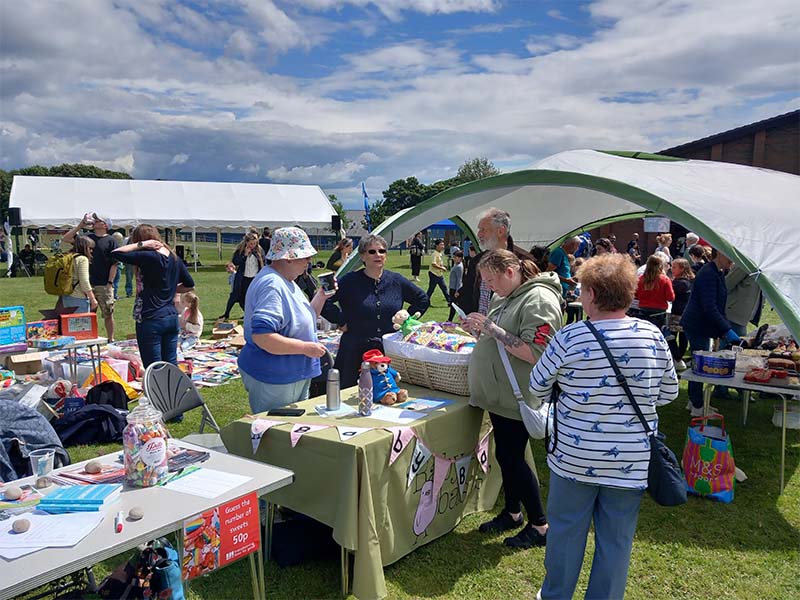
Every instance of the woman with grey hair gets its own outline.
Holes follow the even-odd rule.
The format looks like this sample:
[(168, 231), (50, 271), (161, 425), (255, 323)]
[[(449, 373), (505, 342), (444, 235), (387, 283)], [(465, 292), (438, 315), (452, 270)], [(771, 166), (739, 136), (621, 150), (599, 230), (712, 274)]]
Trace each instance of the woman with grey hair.
[(358, 374), (364, 352), (371, 349), (383, 350), (382, 335), (393, 332), (392, 318), (406, 303), (410, 305), (407, 310), (412, 314), (425, 312), (429, 306), (429, 300), (424, 291), (400, 274), (384, 269), (388, 246), (384, 238), (372, 234), (361, 237), (358, 247), (358, 254), (365, 268), (347, 274), (339, 281), (337, 293), (328, 301), (321, 315), (330, 321), (347, 327), (341, 338), (335, 366), (340, 372), (342, 389), (357, 384)]

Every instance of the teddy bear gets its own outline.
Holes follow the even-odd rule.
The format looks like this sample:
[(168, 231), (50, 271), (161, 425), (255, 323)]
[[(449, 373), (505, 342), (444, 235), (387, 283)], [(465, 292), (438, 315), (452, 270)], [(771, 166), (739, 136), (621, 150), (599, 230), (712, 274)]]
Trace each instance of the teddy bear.
[(390, 405), (407, 400), (408, 396), (408, 390), (399, 387), (397, 384), (401, 379), (400, 374), (390, 366), (391, 358), (384, 356), (380, 350), (374, 349), (368, 351), (363, 354), (363, 361), (370, 363), (370, 372), (373, 384), (373, 402), (377, 402), (385, 405)]
[(414, 327), (423, 324), (417, 320), (421, 315), (421, 313), (417, 312), (411, 315), (406, 310), (402, 309), (394, 313), (396, 314), (392, 317), (393, 329), (401, 331), (404, 337), (410, 333)]

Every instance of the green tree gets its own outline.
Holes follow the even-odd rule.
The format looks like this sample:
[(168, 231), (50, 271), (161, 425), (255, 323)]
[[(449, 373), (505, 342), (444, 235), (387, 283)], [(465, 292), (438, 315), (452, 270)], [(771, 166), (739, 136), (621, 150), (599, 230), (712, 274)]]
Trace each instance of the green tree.
[(352, 221), (347, 217), (346, 212), (341, 202), (337, 198), (335, 194), (329, 194), (328, 197), (332, 206), (337, 213), (341, 219), (342, 227), (345, 231), (349, 228), (352, 223)]
[(464, 183), (481, 179), (500, 174), (500, 172), (491, 161), (484, 157), (477, 157), (467, 161), (459, 167), (456, 177), (459, 183)]

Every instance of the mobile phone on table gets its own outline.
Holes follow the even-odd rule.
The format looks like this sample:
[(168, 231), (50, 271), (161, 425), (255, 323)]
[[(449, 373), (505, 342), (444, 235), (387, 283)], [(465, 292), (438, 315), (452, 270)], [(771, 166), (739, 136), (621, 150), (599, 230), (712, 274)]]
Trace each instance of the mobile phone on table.
[(300, 408), (291, 408), (286, 407), (282, 408), (277, 408), (269, 410), (267, 413), (268, 416), (278, 416), (297, 417), (302, 416), (305, 412), (305, 410)]
[(319, 275), (318, 278), (320, 285), (326, 294), (331, 295), (336, 292), (335, 285), (335, 274), (332, 272), (327, 272)]

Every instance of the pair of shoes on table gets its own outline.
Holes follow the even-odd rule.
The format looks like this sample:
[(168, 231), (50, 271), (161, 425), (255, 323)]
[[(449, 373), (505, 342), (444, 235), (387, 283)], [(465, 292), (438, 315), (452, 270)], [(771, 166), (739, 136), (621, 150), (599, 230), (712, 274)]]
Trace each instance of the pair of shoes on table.
[[(703, 416), (703, 406), (697, 408), (693, 407), (690, 408), (690, 413), (692, 417), (698, 417)], [(719, 412), (716, 407), (710, 406), (709, 409), (709, 414), (717, 413)]]
[(480, 525), (478, 529), (480, 533), (497, 533), (518, 528), (523, 525), (525, 519), (521, 516), (516, 520), (507, 512), (503, 511), (494, 518)]
[(683, 360), (679, 360), (674, 363), (675, 369), (679, 371), (683, 371), (687, 369), (688, 368), (686, 364)]
[(512, 548), (525, 549), (536, 547), (541, 547), (546, 545), (546, 532), (543, 534), (536, 530), (529, 522), (523, 529), (514, 536), (510, 537), (504, 539), (504, 545)]

